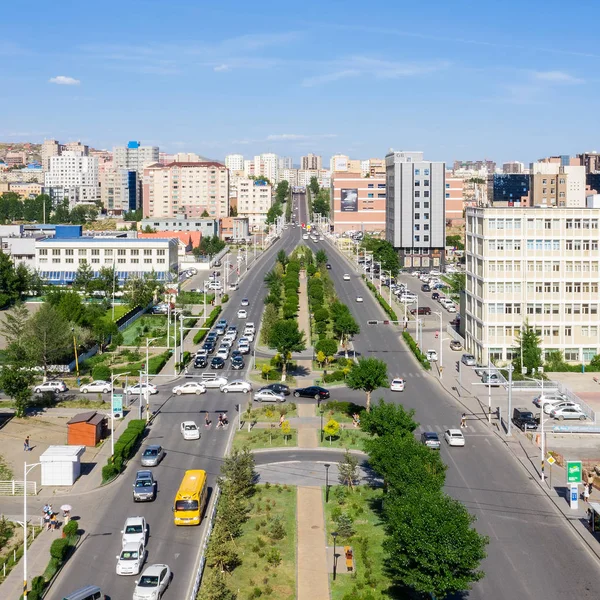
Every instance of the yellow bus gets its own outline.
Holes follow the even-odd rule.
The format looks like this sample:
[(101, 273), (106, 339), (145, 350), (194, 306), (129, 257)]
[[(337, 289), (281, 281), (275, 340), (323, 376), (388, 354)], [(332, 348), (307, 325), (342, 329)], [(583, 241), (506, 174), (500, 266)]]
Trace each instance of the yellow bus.
[(205, 470), (188, 470), (185, 473), (178, 491), (176, 495), (173, 509), (175, 525), (199, 525), (201, 521), (207, 498), (207, 476)]

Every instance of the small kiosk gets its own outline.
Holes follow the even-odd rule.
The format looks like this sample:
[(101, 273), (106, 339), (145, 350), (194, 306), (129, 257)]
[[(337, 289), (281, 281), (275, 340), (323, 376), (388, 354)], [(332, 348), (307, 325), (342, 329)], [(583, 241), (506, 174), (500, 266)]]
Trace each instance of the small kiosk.
[(55, 445), (51, 445), (40, 457), (42, 474), (41, 481), (41, 486), (72, 486), (80, 475), (81, 465), (81, 457), (85, 451), (85, 446)]

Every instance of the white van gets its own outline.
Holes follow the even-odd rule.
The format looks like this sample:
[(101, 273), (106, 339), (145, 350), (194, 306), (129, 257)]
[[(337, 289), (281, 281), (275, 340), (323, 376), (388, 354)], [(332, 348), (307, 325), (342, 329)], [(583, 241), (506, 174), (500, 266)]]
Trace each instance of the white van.
[(64, 597), (63, 600), (106, 600), (107, 596), (102, 592), (101, 588), (91, 585), (89, 585), (76, 591), (69, 595)]

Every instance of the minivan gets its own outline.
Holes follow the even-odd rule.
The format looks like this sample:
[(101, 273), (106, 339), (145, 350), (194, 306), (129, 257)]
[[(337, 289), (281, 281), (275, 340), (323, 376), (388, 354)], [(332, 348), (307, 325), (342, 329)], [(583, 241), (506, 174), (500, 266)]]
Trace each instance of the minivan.
[(76, 591), (69, 595), (64, 597), (63, 600), (106, 600), (107, 596), (102, 592), (101, 588), (93, 585), (89, 585)]

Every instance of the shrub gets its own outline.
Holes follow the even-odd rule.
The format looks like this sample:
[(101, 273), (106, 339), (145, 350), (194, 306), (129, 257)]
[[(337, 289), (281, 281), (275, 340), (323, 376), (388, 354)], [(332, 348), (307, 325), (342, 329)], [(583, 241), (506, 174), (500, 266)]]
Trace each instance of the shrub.
[(71, 520), (63, 527), (63, 531), (67, 537), (73, 536), (77, 534), (78, 528), (78, 526), (77, 521)]
[(171, 355), (171, 351), (169, 350), (164, 352), (149, 359), (148, 366), (148, 370), (149, 374), (158, 374), (162, 369), (168, 361)]
[(309, 276), (314, 276), (314, 275), (317, 271), (316, 267), (314, 265), (310, 264), (307, 268), (307, 272)]
[(199, 330), (195, 335), (193, 339), (193, 344), (199, 344), (206, 336), (209, 330), (215, 323), (221, 311), (221, 306), (216, 306), (211, 312), (207, 318), (204, 326), (206, 329)]
[(368, 281), (363, 274), (363, 279), (364, 279), (368, 287), (374, 295), (379, 303), (391, 320), (395, 321), (399, 320), (395, 312), (391, 307), (377, 291), (376, 287), (369, 281)]
[(274, 518), (271, 522), (268, 529), (267, 533), (271, 539), (278, 540), (285, 538), (286, 532), (280, 518)]
[(402, 335), (404, 339), (413, 353), (417, 359), (427, 371), (431, 369), (430, 363), (427, 359), (425, 354), (420, 350), (415, 341), (410, 334), (405, 330)]
[(336, 360), (337, 363), (339, 367), (344, 367), (348, 365), (351, 361), (350, 360), (345, 358), (346, 357), (338, 357)]
[(338, 342), (330, 338), (326, 339), (320, 340), (315, 344), (315, 350), (318, 352), (323, 352), (327, 356), (331, 356), (336, 354), (338, 350)]
[(282, 559), (280, 551), (276, 548), (273, 547), (269, 549), (266, 555), (266, 559), (268, 563), (272, 566), (278, 566), (281, 562)]
[(108, 464), (102, 467), (102, 479), (104, 483), (111, 480), (119, 474), (120, 470), (113, 464)]
[(315, 329), (317, 333), (318, 334), (326, 334), (327, 330), (327, 323), (325, 322), (319, 322), (315, 324)]
[(50, 548), (50, 555), (58, 561), (62, 562), (66, 557), (68, 550), (69, 544), (69, 540), (65, 538), (60, 538), (53, 541)]
[(99, 364), (94, 367), (92, 371), (92, 375), (93, 379), (106, 380), (110, 381), (111, 377), (111, 372), (108, 366), (103, 364)]
[(228, 302), (229, 298), (229, 296), (226, 292), (221, 298), (221, 302), (224, 303)]
[(315, 321), (320, 322), (326, 322), (329, 318), (329, 313), (326, 308), (322, 308), (314, 312), (314, 317)]
[(329, 383), (333, 382), (342, 381), (346, 378), (345, 377), (344, 371), (340, 370), (336, 370), (335, 372), (329, 373), (323, 377), (324, 382)]

